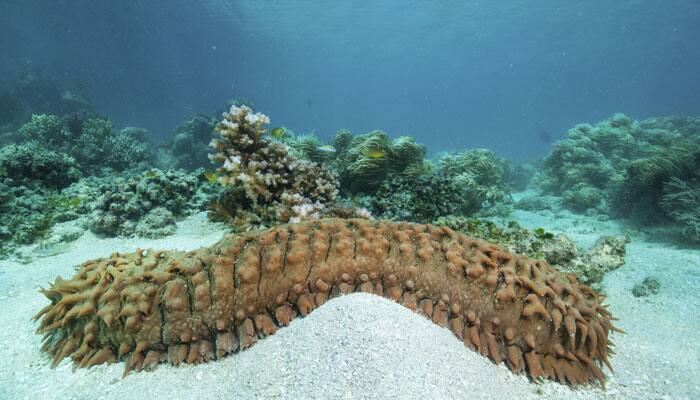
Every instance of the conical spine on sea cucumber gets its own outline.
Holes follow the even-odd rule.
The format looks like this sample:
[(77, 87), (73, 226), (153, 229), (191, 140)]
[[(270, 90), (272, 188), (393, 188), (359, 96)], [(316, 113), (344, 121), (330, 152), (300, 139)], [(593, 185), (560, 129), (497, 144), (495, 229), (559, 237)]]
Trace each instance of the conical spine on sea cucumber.
[(514, 373), (526, 372), (531, 378), (546, 377), (570, 384), (605, 383), (600, 364), (607, 364), (612, 345), (608, 338), (612, 317), (599, 294), (570, 275), (561, 273), (543, 261), (509, 253), (496, 246), (465, 236), (447, 228), (428, 225), (354, 219), (323, 219), (226, 237), (211, 247), (188, 252), (141, 250), (128, 254), (114, 253), (108, 258), (88, 261), (77, 267), (77, 274), (70, 280), (57, 279), (50, 288), (41, 290), (52, 302), (34, 317), (41, 320), (37, 332), (46, 336), (43, 349), (53, 356), (53, 366), (68, 356), (80, 368), (124, 359), (126, 375), (131, 370), (151, 369), (159, 363), (198, 363), (217, 359), (252, 346), (258, 339), (271, 335), (297, 317), (305, 316), (334, 296), (362, 291), (389, 298), (451, 330), (465, 345), (498, 363), (504, 361)]

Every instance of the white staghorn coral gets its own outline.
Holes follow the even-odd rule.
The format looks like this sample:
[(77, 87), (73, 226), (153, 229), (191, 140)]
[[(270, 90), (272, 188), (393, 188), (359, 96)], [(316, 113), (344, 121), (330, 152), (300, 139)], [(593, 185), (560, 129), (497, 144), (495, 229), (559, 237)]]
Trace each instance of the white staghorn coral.
[(231, 198), (223, 200), (219, 203), (233, 209), (227, 209), (226, 213), (230, 216), (245, 214), (255, 216), (262, 222), (286, 222), (293, 218), (319, 217), (326, 204), (333, 202), (337, 194), (337, 176), (323, 165), (305, 160), (300, 160), (291, 155), (288, 146), (265, 138), (265, 125), (269, 123), (268, 117), (245, 106), (232, 106), (229, 111), (223, 114), (224, 118), (216, 127), (219, 137), (213, 140), (210, 145), (214, 152), (210, 156), (210, 160), (223, 164), (216, 170), (221, 184), (230, 188), (228, 194)]

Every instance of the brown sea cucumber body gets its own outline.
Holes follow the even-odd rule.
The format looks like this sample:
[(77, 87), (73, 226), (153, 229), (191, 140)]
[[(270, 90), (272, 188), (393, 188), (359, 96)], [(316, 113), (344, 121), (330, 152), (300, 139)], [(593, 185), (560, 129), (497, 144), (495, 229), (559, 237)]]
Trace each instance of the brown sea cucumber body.
[(334, 296), (360, 291), (387, 297), (451, 330), (464, 344), (497, 362), (505, 361), (515, 373), (524, 371), (534, 378), (542, 376), (573, 384), (605, 381), (599, 365), (609, 363), (611, 315), (602, 304), (602, 297), (567, 273), (563, 275), (543, 261), (508, 253), (495, 246), (445, 228), (417, 224), (361, 220), (325, 219), (225, 237), (213, 246), (188, 252), (143, 250), (82, 263), (72, 280), (57, 279), (51, 287), (43, 291), (52, 302), (35, 316), (42, 319), (37, 332), (45, 335), (44, 349), (53, 356), (54, 365), (67, 356), (82, 367), (125, 359), (127, 371), (153, 368), (159, 362), (198, 363), (216, 359), (252, 346), (260, 338), (271, 335), (298, 316), (305, 316)]

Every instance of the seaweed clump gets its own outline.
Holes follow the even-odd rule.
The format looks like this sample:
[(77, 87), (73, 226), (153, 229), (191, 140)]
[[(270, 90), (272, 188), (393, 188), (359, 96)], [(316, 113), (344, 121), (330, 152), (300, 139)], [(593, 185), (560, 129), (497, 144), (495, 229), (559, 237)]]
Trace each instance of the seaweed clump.
[(218, 136), (210, 142), (213, 152), (209, 157), (214, 162), (222, 165), (216, 169), (217, 180), (225, 189), (214, 204), (213, 218), (233, 221), (239, 227), (255, 225), (271, 225), (284, 222), (297, 221), (307, 218), (318, 218), (336, 198), (338, 191), (337, 175), (325, 165), (292, 156), (290, 146), (269, 139), (264, 128), (269, 122), (269, 118), (261, 113), (254, 113), (250, 107), (233, 105), (216, 127)]
[(698, 178), (686, 181), (676, 178), (672, 178), (663, 184), (663, 196), (659, 206), (670, 216), (672, 220), (679, 224), (684, 237), (690, 241), (700, 244), (700, 180)]
[(412, 137), (403, 136), (391, 141), (386, 133), (376, 130), (365, 134), (354, 136), (348, 131), (339, 131), (334, 138), (334, 145), (338, 153), (337, 164), (339, 170), (341, 187), (344, 193), (354, 194), (363, 193), (372, 193), (378, 189), (381, 184), (391, 177), (401, 174), (411, 167), (422, 163), (426, 152), (425, 145), (416, 143)]

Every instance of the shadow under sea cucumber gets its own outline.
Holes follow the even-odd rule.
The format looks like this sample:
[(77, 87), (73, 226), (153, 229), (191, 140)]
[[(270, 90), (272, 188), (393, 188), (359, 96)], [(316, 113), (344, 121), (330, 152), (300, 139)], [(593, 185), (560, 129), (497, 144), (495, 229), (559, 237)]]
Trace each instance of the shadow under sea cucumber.
[(70, 280), (57, 278), (50, 288), (41, 290), (52, 302), (34, 317), (41, 320), (37, 333), (45, 335), (43, 349), (53, 357), (53, 366), (69, 356), (76, 366), (84, 367), (125, 360), (125, 371), (149, 369), (164, 361), (173, 364), (206, 362), (246, 349), (299, 316), (306, 316), (330, 298), (354, 292), (366, 292), (389, 298), (451, 330), (465, 345), (498, 363), (504, 361), (514, 373), (526, 372), (531, 378), (545, 377), (574, 385), (605, 382), (601, 366), (612, 352), (608, 334), (614, 328), (602, 297), (589, 287), (578, 283), (573, 275), (561, 273), (543, 261), (509, 253), (492, 244), (468, 237), (448, 228), (428, 225), (357, 219), (323, 219), (228, 236), (212, 246), (188, 252), (144, 250), (88, 261), (77, 267), (77, 274)]

